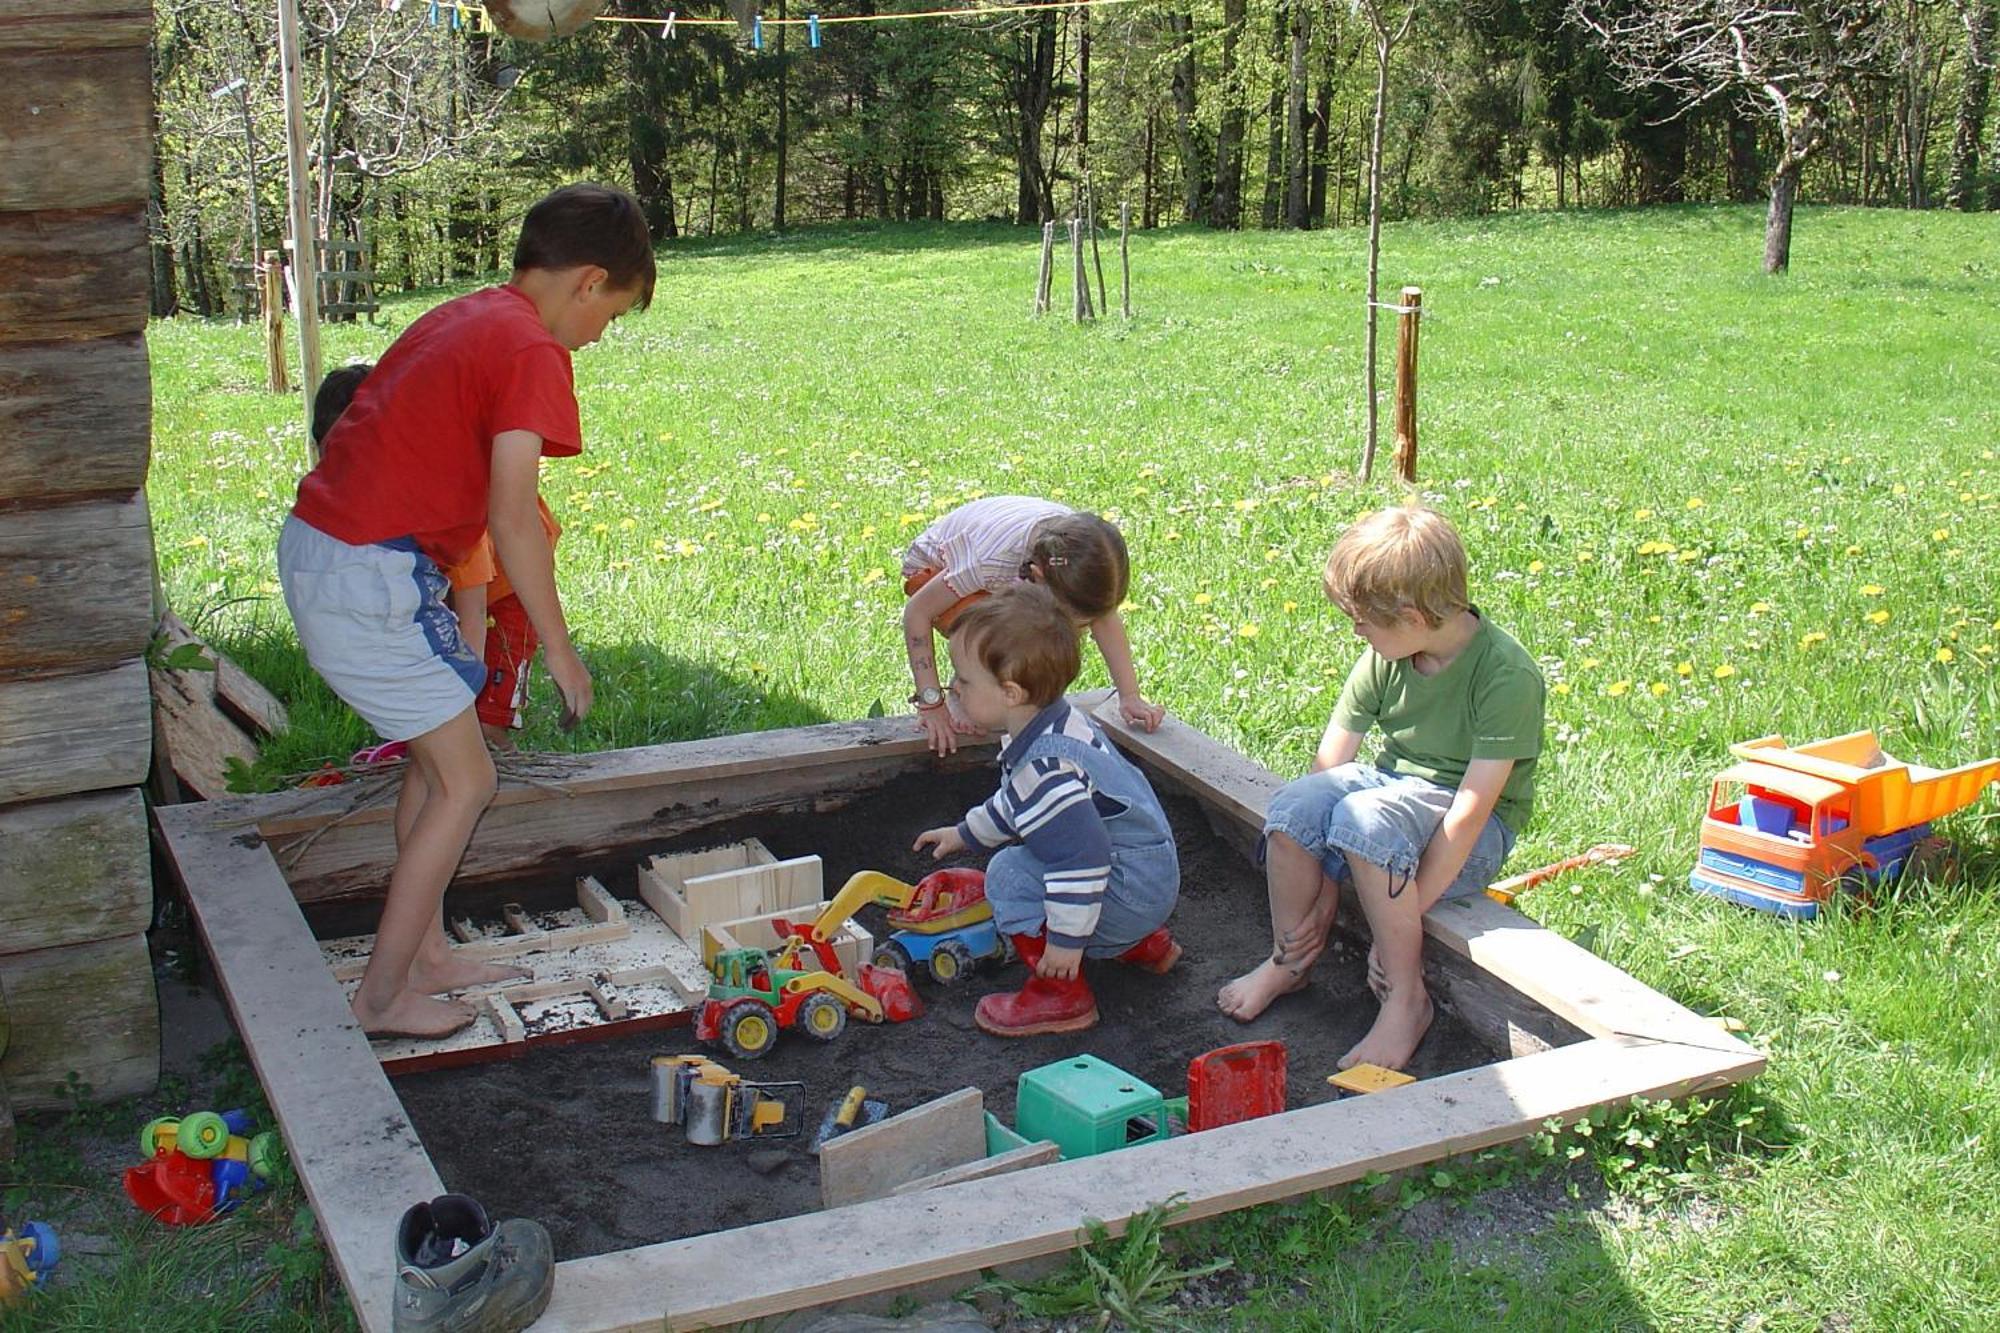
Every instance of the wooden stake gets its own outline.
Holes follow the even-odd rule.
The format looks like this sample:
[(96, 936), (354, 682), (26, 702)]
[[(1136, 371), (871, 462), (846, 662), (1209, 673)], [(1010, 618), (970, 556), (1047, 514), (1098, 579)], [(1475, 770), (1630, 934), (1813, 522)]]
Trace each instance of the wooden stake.
[(1046, 314), (1050, 307), (1054, 234), (1055, 222), (1051, 220), (1044, 223), (1039, 274), (1032, 312), (1037, 316)]
[(1093, 315), (1097, 311), (1108, 313), (1108, 298), (1095, 218), (1094, 189), (1087, 189), (1085, 194), (1086, 208), (1086, 223), (1097, 280), (1097, 302)]
[(318, 319), (318, 248), (315, 242), (306, 159), (306, 133), (299, 70), (299, 24), (296, 0), (278, 0), (278, 32), (285, 111), (289, 213), (293, 273), (292, 294), (298, 326), (301, 381), (310, 463), (317, 465), (320, 452), (311, 438), (309, 428), (321, 370)]
[(1073, 319), (1080, 323), (1090, 316), (1090, 298), (1083, 253), (1081, 223), (1080, 218), (1072, 218), (1068, 223), (1073, 273)]
[(1121, 202), (1120, 209), (1121, 300), (1123, 317), (1129, 320), (1131, 316), (1129, 242), (1129, 202)]
[(1417, 430), (1416, 408), (1418, 348), (1422, 293), (1419, 287), (1403, 287), (1400, 293), (1395, 392), (1395, 464), (1397, 475), (1402, 481), (1413, 484), (1416, 480)]
[(261, 286), (262, 309), (267, 357), (267, 380), (269, 391), (281, 394), (288, 391), (284, 344), (284, 305), (283, 259), (280, 251), (270, 250), (262, 253)]

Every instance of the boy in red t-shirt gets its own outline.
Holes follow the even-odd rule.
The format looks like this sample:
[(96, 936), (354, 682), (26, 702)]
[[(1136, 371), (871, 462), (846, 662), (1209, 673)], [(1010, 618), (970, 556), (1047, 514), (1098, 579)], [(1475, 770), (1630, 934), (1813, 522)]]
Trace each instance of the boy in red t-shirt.
[(277, 547), (281, 583), (307, 658), (338, 695), (389, 740), (407, 740), (410, 758), (394, 818), (398, 851), (371, 960), (351, 1005), (370, 1035), (443, 1036), (472, 1022), (472, 1006), (436, 996), (516, 975), (520, 970), (457, 957), (443, 933), (442, 895), (497, 784), (473, 704), (487, 676), (444, 601), (449, 587), (440, 567), (461, 563), (487, 532), (544, 651), (568, 718), (585, 716), (592, 702), (592, 680), (570, 639), (554, 583), (552, 550), (537, 512), (539, 459), (582, 450), (570, 352), (595, 342), (612, 319), (650, 301), (656, 276), (650, 238), (639, 204), (617, 189), (581, 184), (556, 191), (528, 210), (508, 284), (454, 299), (420, 317), (389, 348), (330, 431), (321, 463), (304, 480)]

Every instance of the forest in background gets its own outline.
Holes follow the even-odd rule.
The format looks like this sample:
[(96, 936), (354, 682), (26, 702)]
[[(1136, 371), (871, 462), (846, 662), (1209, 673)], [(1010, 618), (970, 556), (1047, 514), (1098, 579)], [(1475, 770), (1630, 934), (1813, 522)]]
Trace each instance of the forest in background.
[[(540, 46), (494, 34), (478, 12), (412, 0), (307, 0), (300, 57), (309, 163), (322, 239), (357, 241), (379, 284), (406, 289), (504, 268), (520, 211), (554, 183), (599, 178), (634, 190), (659, 240), (848, 219), (1041, 221), (1074, 213), (1087, 194), (1106, 223), (1128, 202), (1135, 227), (1320, 228), (1366, 223), (1369, 151), (1384, 33), (1406, 32), (1390, 53), (1382, 109), (1382, 211), (1386, 218), (1768, 198), (1789, 217), (1792, 200), (1971, 209), (2000, 208), (2000, 126), (1989, 126), (1996, 0), (1417, 0), (1146, 0), (900, 20), (881, 0), (847, 0), (818, 17), (882, 15), (882, 21), (819, 25), (817, 45), (780, 0), (756, 43), (743, 25), (666, 27), (650, 0), (610, 0), (604, 21)], [(284, 235), (285, 143), (274, 4), (261, 0), (156, 0), (156, 160), (152, 217), (154, 314), (239, 312), (251, 297), (249, 265)], [(718, 1), (677, 13), (679, 20), (728, 16)]]

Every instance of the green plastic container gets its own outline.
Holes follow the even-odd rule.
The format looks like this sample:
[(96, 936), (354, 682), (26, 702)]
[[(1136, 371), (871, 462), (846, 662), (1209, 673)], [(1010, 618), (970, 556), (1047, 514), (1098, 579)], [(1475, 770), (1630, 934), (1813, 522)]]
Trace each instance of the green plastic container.
[(1165, 1139), (1170, 1131), (1166, 1107), (1160, 1092), (1139, 1078), (1086, 1053), (1021, 1074), (1016, 1088), (1016, 1136), (1027, 1142), (1046, 1140), (1056, 1142), (1064, 1161)]

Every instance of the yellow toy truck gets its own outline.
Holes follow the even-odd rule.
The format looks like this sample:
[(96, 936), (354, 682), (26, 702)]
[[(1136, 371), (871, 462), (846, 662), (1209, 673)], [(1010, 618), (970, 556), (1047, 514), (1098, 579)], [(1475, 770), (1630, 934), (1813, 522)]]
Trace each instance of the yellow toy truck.
[(1737, 762), (1716, 777), (1701, 831), (1699, 858), (1689, 880), (1692, 888), (1753, 908), (1798, 919), (1813, 919), (1821, 905), (1843, 888), (1860, 889), (1900, 873), (1936, 819), (1975, 803), (1989, 783), (2000, 781), (2000, 758), (1942, 771), (1904, 762), (1884, 753), (1870, 730), (1794, 747), (1775, 735), (1732, 745)]

